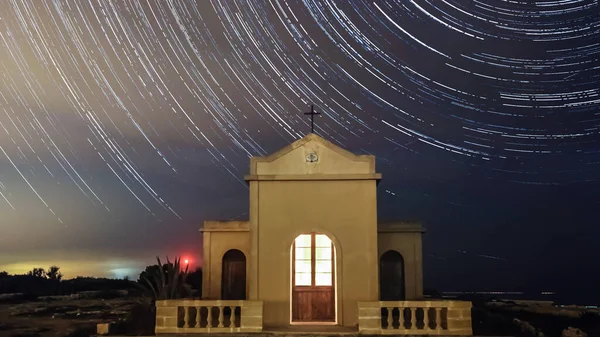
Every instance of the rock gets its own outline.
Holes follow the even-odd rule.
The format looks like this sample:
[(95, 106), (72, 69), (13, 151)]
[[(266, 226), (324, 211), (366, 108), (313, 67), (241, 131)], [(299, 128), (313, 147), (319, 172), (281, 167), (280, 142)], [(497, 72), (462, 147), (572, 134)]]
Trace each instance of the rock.
[(9, 335), (12, 337), (31, 337), (40, 336), (41, 333), (48, 332), (49, 330), (48, 328), (40, 327), (20, 327), (16, 329)]
[(99, 323), (101, 324), (97, 324), (97, 329), (96, 333), (99, 335), (107, 335), (111, 333), (112, 331), (112, 327), (113, 323)]
[(7, 294), (0, 294), (0, 301), (5, 300), (19, 299), (23, 297), (23, 293), (9, 293)]
[(50, 311), (50, 308), (44, 307), (35, 307), (33, 311), (34, 314), (41, 314), (46, 313)]
[(14, 306), (16, 307), (11, 307), (9, 310), (9, 315), (12, 316), (17, 316), (26, 315), (31, 313), (29, 308), (20, 306)]
[(561, 337), (586, 337), (589, 335), (583, 331), (577, 328), (569, 327), (568, 328), (562, 331)]
[(2, 323), (0, 323), (0, 331), (4, 331), (13, 329), (13, 326), (8, 324)]
[(536, 328), (532, 325), (529, 322), (520, 320), (516, 318), (514, 318), (513, 321), (513, 323), (517, 325), (520, 329), (522, 332), (527, 332), (532, 335), (534, 336), (538, 336), (537, 333)]
[(118, 310), (114, 310), (110, 311), (110, 314), (113, 315), (123, 316), (129, 314), (130, 311)]
[(73, 295), (61, 295), (59, 296), (40, 296), (39, 295), (38, 300), (43, 301), (61, 301), (70, 300), (74, 298)]
[(78, 293), (79, 297), (79, 298), (98, 299), (108, 296), (111, 298), (118, 297), (124, 297), (128, 295), (130, 291), (126, 290), (100, 290), (98, 291), (82, 291)]

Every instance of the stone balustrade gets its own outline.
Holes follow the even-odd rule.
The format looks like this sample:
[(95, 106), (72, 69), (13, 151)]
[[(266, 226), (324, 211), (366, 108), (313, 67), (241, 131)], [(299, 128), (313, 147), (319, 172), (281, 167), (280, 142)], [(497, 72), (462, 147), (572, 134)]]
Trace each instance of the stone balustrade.
[(365, 334), (422, 335), (457, 335), (472, 336), (471, 313), (472, 302), (460, 301), (381, 301), (379, 302), (358, 302), (359, 318), (359, 332)]
[(156, 326), (155, 330), (156, 334), (173, 333), (215, 333), (248, 332), (261, 332), (263, 323), (263, 301), (254, 301), (204, 300), (181, 299), (179, 300), (162, 300), (156, 301)]

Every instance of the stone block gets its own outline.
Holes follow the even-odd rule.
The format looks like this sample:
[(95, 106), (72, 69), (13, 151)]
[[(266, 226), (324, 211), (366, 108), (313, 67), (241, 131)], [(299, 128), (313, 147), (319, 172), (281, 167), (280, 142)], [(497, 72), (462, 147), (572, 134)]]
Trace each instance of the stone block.
[(464, 329), (460, 329), (444, 330), (442, 334), (442, 335), (446, 335), (451, 336), (449, 335), (456, 336), (472, 336), (473, 334), (472, 329), (468, 328), (462, 328)]
[(101, 324), (97, 324), (97, 335), (107, 335), (111, 333), (112, 333), (112, 323), (99, 323)]
[(260, 309), (262, 312), (263, 306), (263, 302), (261, 301), (242, 301), (241, 305), (240, 306), (244, 309)]
[(448, 319), (448, 328), (449, 330), (454, 329), (458, 329), (471, 328), (472, 324), (471, 319), (466, 319), (452, 320)]
[(261, 307), (242, 307), (241, 310), (242, 317), (247, 317), (245, 316), (252, 317), (262, 317), (263, 313), (263, 308)]
[(381, 302), (359, 302), (357, 303), (359, 310), (365, 308), (380, 308), (382, 304), (379, 303)]
[(373, 308), (369, 307), (359, 307), (358, 312), (359, 317), (364, 316), (380, 316), (381, 314), (381, 308), (377, 307)]
[(156, 307), (156, 316), (159, 317), (176, 317), (177, 315), (177, 307), (173, 307), (159, 306), (160, 307)]
[(163, 320), (164, 321), (163, 326), (166, 327), (173, 328), (177, 328), (178, 326), (178, 318), (176, 317), (164, 317)]
[(459, 318), (471, 318), (471, 309), (465, 309), (449, 308), (447, 314), (448, 319)]
[(243, 328), (239, 331), (244, 332), (262, 332), (263, 330), (263, 328), (261, 327), (245, 327), (247, 328)]
[(155, 302), (155, 306), (158, 307), (163, 306), (172, 307), (176, 307), (181, 305), (182, 300), (176, 300), (170, 299), (172, 300), (158, 300)]
[(359, 326), (358, 331), (360, 334), (369, 335), (378, 335), (383, 334), (383, 332), (380, 328), (374, 329), (376, 328), (364, 328), (360, 327)]
[(449, 308), (472, 308), (472, 302), (468, 301), (446, 301)]
[(359, 331), (372, 330), (380, 330), (381, 328), (381, 319), (373, 318), (364, 318), (359, 320)]
[(156, 317), (155, 324), (158, 327), (166, 327), (165, 321), (165, 317)]
[(177, 328), (169, 327), (165, 327), (161, 328), (157, 327), (155, 329), (155, 333), (158, 334), (172, 334), (181, 333), (181, 329)]
[(455, 319), (459, 319), (463, 317), (462, 313), (460, 310), (452, 309), (448, 309), (447, 313), (447, 317), (449, 321)]
[(262, 317), (252, 317), (242, 316), (241, 323), (241, 328), (258, 327), (262, 327), (263, 323), (263, 321)]

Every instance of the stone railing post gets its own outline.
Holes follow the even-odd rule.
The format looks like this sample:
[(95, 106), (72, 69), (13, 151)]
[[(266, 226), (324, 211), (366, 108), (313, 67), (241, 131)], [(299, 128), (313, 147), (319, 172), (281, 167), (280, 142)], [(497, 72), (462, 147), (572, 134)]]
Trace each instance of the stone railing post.
[(387, 309), (388, 313), (387, 318), (387, 325), (386, 329), (390, 330), (393, 329), (393, 311), (394, 307), (388, 307)]
[(243, 301), (241, 305), (241, 320), (240, 324), (242, 332), (262, 332), (263, 322), (263, 301)]
[(431, 329), (430, 325), (429, 316), (429, 311), (430, 307), (428, 303), (425, 303), (424, 307), (422, 308), (423, 312), (423, 318), (424, 328), (425, 330), (429, 330)]
[(218, 307), (219, 309), (218, 326), (216, 327), (223, 328), (224, 326), (224, 305), (223, 307), (222, 305)]
[(231, 324), (230, 326), (234, 327), (235, 325), (236, 319), (237, 319), (235, 311), (236, 307), (237, 306), (230, 306), (231, 313), (230, 320)]
[[(379, 334), (382, 329), (381, 315), (381, 311), (382, 305), (378, 302), (358, 302), (358, 323), (359, 333), (370, 334)], [(389, 316), (390, 318), (393, 312), (389, 311)], [(388, 326), (388, 330), (392, 328)]]
[(457, 335), (472, 336), (472, 326), (471, 313), (472, 303), (463, 301), (449, 301), (447, 310), (447, 325), (448, 335)]
[(438, 334), (442, 331), (442, 320), (441, 316), (442, 308), (436, 307), (434, 308), (435, 312), (435, 325), (436, 323), (435, 329)]
[(177, 300), (158, 300), (155, 302), (156, 312), (156, 318), (155, 333), (172, 333), (177, 331), (178, 319), (178, 305)]
[(195, 326), (196, 328), (200, 328), (201, 326), (201, 311), (202, 307), (200, 306), (196, 306), (196, 322)]
[(412, 306), (409, 308), (411, 315), (410, 321), (411, 320), (410, 330), (417, 330), (417, 320), (416, 316), (417, 306)]

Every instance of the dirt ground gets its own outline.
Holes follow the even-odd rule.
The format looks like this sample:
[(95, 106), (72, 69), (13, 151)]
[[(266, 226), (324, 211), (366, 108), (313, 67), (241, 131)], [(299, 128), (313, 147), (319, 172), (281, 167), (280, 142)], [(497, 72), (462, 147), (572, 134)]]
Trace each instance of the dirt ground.
[(96, 327), (97, 323), (120, 322), (123, 327), (127, 326), (127, 334), (139, 335), (151, 333), (153, 323), (149, 319), (154, 317), (148, 310), (149, 305), (142, 305), (138, 298), (118, 298), (116, 299), (75, 299), (48, 301), (35, 301), (9, 304), (0, 302), (0, 337), (68, 337), (89, 336), (96, 333)]

